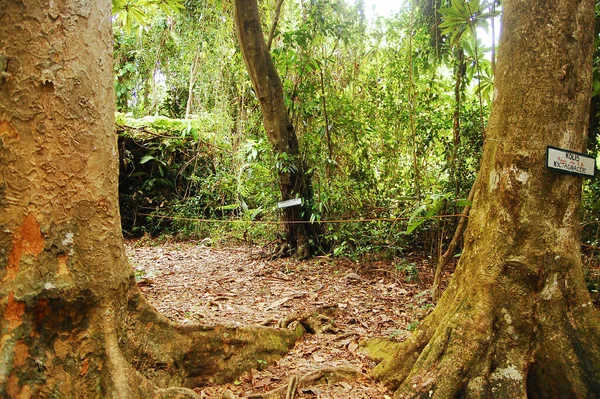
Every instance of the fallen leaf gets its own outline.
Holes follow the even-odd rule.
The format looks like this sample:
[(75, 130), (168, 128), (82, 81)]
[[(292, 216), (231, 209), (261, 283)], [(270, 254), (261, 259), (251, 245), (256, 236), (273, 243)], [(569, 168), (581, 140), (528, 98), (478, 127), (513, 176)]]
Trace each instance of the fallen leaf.
[(325, 358), (317, 354), (313, 354), (312, 357), (314, 361), (320, 363), (325, 361)]
[(353, 342), (352, 342), (348, 345), (348, 349), (351, 353), (355, 353), (357, 350), (359, 346), (357, 342), (355, 341)]
[(272, 380), (271, 378), (263, 378), (256, 381), (253, 381), (253, 384), (252, 384), (254, 388), (262, 388), (267, 386), (271, 384)]

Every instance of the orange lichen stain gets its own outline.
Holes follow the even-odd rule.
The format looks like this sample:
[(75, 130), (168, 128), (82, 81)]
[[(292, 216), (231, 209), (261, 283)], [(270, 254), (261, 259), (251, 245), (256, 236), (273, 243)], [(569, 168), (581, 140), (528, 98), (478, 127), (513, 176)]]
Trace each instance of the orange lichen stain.
[(16, 129), (7, 121), (2, 120), (4, 121), (0, 121), (0, 137), (5, 136), (9, 138), (16, 139), (18, 140), (20, 138), (18, 133)]
[(8, 393), (8, 397), (14, 399), (28, 399), (32, 398), (32, 392), (31, 388), (27, 385), (21, 386), (18, 378), (15, 374), (11, 374), (8, 379), (6, 386), (6, 393)]
[(16, 398), (17, 396), (20, 392), (20, 386), (18, 378), (13, 374), (11, 374), (8, 379), (6, 386), (6, 390), (10, 398)]
[(11, 280), (15, 278), (19, 270), (19, 263), (24, 255), (30, 255), (37, 256), (44, 250), (44, 240), (38, 223), (34, 215), (31, 213), (25, 217), (22, 224), (13, 236), (13, 248), (9, 255), (8, 260), (7, 273), (3, 280), (4, 281)]
[(85, 358), (82, 364), (82, 365), (80, 373), (81, 376), (85, 376), (87, 374), (89, 367), (89, 359)]
[(67, 263), (68, 255), (64, 254), (62, 254), (57, 257), (58, 265), (57, 275), (68, 275), (69, 271), (67, 267)]
[(25, 365), (27, 360), (30, 356), (27, 344), (23, 340), (19, 340), (15, 345), (14, 350), (14, 356), (13, 367), (19, 368)]
[(25, 304), (26, 303), (14, 300), (14, 292), (11, 291), (8, 295), (8, 303), (4, 313), (5, 320), (9, 321), (9, 327), (11, 330), (17, 327), (22, 324), (22, 317), (25, 312)]

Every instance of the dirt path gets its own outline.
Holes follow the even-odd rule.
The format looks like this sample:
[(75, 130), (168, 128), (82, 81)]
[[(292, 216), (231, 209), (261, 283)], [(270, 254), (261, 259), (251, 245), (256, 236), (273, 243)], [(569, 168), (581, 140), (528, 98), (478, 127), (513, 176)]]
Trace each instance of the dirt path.
[(404, 260), (359, 264), (348, 261), (321, 257), (302, 262), (289, 259), (270, 261), (262, 257), (258, 248), (238, 247), (216, 248), (190, 243), (180, 243), (151, 246), (130, 242), (125, 244), (141, 288), (154, 306), (172, 320), (185, 323), (193, 322), (236, 325), (259, 324), (273, 324), (295, 312), (318, 309), (329, 315), (330, 328), (325, 332), (306, 335), (286, 357), (271, 365), (265, 365), (257, 358), (257, 368), (227, 386), (205, 387), (197, 390), (201, 397), (218, 399), (227, 388), (240, 397), (267, 392), (287, 384), (292, 375), (302, 376), (312, 371), (336, 367), (349, 367), (366, 374), (357, 380), (342, 380), (328, 384), (316, 383), (299, 390), (298, 398), (389, 398), (392, 394), (387, 389), (366, 376), (374, 363), (357, 352), (359, 339), (380, 336), (402, 340), (433, 307), (429, 293), (431, 278), (431, 267), (424, 261)]

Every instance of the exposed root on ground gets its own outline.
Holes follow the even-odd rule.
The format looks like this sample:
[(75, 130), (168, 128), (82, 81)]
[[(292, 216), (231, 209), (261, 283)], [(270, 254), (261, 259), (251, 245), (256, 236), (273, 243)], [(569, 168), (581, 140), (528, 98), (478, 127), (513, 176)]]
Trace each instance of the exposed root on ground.
[[(8, 310), (9, 319), (2, 319), (3, 342), (0, 346), (0, 368), (6, 372), (0, 374), (0, 391), (5, 386), (9, 397), (83, 397), (185, 399), (199, 397), (190, 388), (230, 382), (243, 373), (262, 364), (273, 362), (285, 355), (306, 332), (300, 323), (293, 330), (261, 327), (237, 327), (175, 324), (155, 311), (143, 298), (132, 278), (128, 288), (123, 285), (121, 293), (114, 292), (115, 297), (97, 302), (83, 296), (52, 298), (45, 290), (36, 298), (20, 300), (12, 295), (0, 304)], [(126, 290), (130, 293), (127, 306), (117, 306), (125, 297)], [(18, 310), (19, 320), (11, 316), (13, 307)]]
[(272, 253), (272, 254), (269, 259), (270, 261), (283, 258), (291, 256), (291, 250), (288, 244), (284, 242), (280, 242), (278, 246), (276, 246)]
[[(294, 399), (300, 393), (299, 391), (318, 384), (333, 384), (340, 381), (347, 380), (355, 380), (359, 378), (368, 378), (366, 375), (358, 370), (348, 367), (338, 367), (334, 368), (326, 368), (309, 372), (302, 376), (294, 375), (289, 379), (288, 383), (274, 390), (267, 393), (247, 396), (242, 399)], [(227, 390), (222, 394), (222, 399), (239, 399), (231, 391)]]
[(288, 329), (294, 327), (295, 323), (301, 325), (307, 332), (312, 334), (323, 333), (338, 333), (334, 322), (331, 317), (338, 308), (330, 307), (322, 307), (314, 310), (292, 312), (292, 313), (278, 322), (276, 327)]
[(162, 387), (177, 386), (192, 388), (212, 384), (220, 384), (232, 381), (243, 372), (257, 367), (259, 363), (271, 362), (285, 355), (304, 334), (305, 330), (300, 324), (293, 329), (283, 329), (255, 326), (241, 327), (213, 326), (192, 324), (188, 325), (175, 324), (156, 312), (147, 303), (136, 289), (129, 299), (128, 318), (121, 339), (122, 350), (129, 361), (144, 375)]

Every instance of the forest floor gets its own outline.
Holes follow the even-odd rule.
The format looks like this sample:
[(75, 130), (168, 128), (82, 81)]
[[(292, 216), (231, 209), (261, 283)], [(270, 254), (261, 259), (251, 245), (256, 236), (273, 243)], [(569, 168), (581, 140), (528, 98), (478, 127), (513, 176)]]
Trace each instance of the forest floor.
[(359, 379), (344, 379), (326, 384), (323, 379), (299, 388), (299, 398), (327, 398), (368, 399), (389, 398), (392, 394), (384, 386), (369, 378), (368, 373), (376, 364), (357, 351), (359, 338), (385, 337), (403, 340), (418, 323), (433, 307), (430, 294), (433, 270), (428, 261), (410, 255), (405, 259), (356, 263), (348, 260), (318, 257), (305, 261), (299, 261), (289, 258), (270, 260), (261, 248), (244, 246), (232, 247), (209, 247), (194, 243), (170, 243), (158, 245), (132, 241), (126, 244), (128, 255), (135, 270), (138, 284), (153, 305), (170, 319), (184, 323), (197, 322), (206, 324), (251, 325), (271, 325), (294, 314), (315, 310), (328, 316), (333, 325), (325, 332), (308, 334), (283, 358), (271, 365), (261, 364), (232, 383), (224, 386), (204, 387), (196, 390), (203, 398), (220, 398), (225, 390), (229, 389), (237, 396), (244, 397), (267, 392), (286, 385), (293, 374), (301, 377), (315, 371), (344, 367), (364, 373)]
[[(272, 325), (293, 315), (308, 312), (326, 314), (331, 325), (324, 331), (305, 335), (287, 355), (269, 366), (258, 359), (257, 367), (230, 384), (197, 388), (202, 398), (219, 398), (229, 389), (236, 397), (249, 397), (287, 386), (292, 377), (320, 377), (323, 370), (350, 368), (360, 373), (358, 378), (340, 379), (316, 378), (300, 387), (298, 398), (387, 399), (393, 394), (368, 376), (375, 363), (358, 352), (358, 341), (365, 338), (382, 337), (403, 340), (433, 308), (430, 292), (434, 267), (421, 255), (409, 254), (403, 259), (355, 262), (325, 256), (303, 261), (288, 258), (271, 260), (260, 247), (238, 246), (216, 247), (193, 243), (153, 243), (141, 240), (126, 242), (127, 252), (136, 273), (138, 284), (149, 300), (158, 310), (172, 320), (183, 323), (224, 324), (237, 326), (250, 325)], [(454, 268), (453, 264), (447, 267), (444, 284)]]

